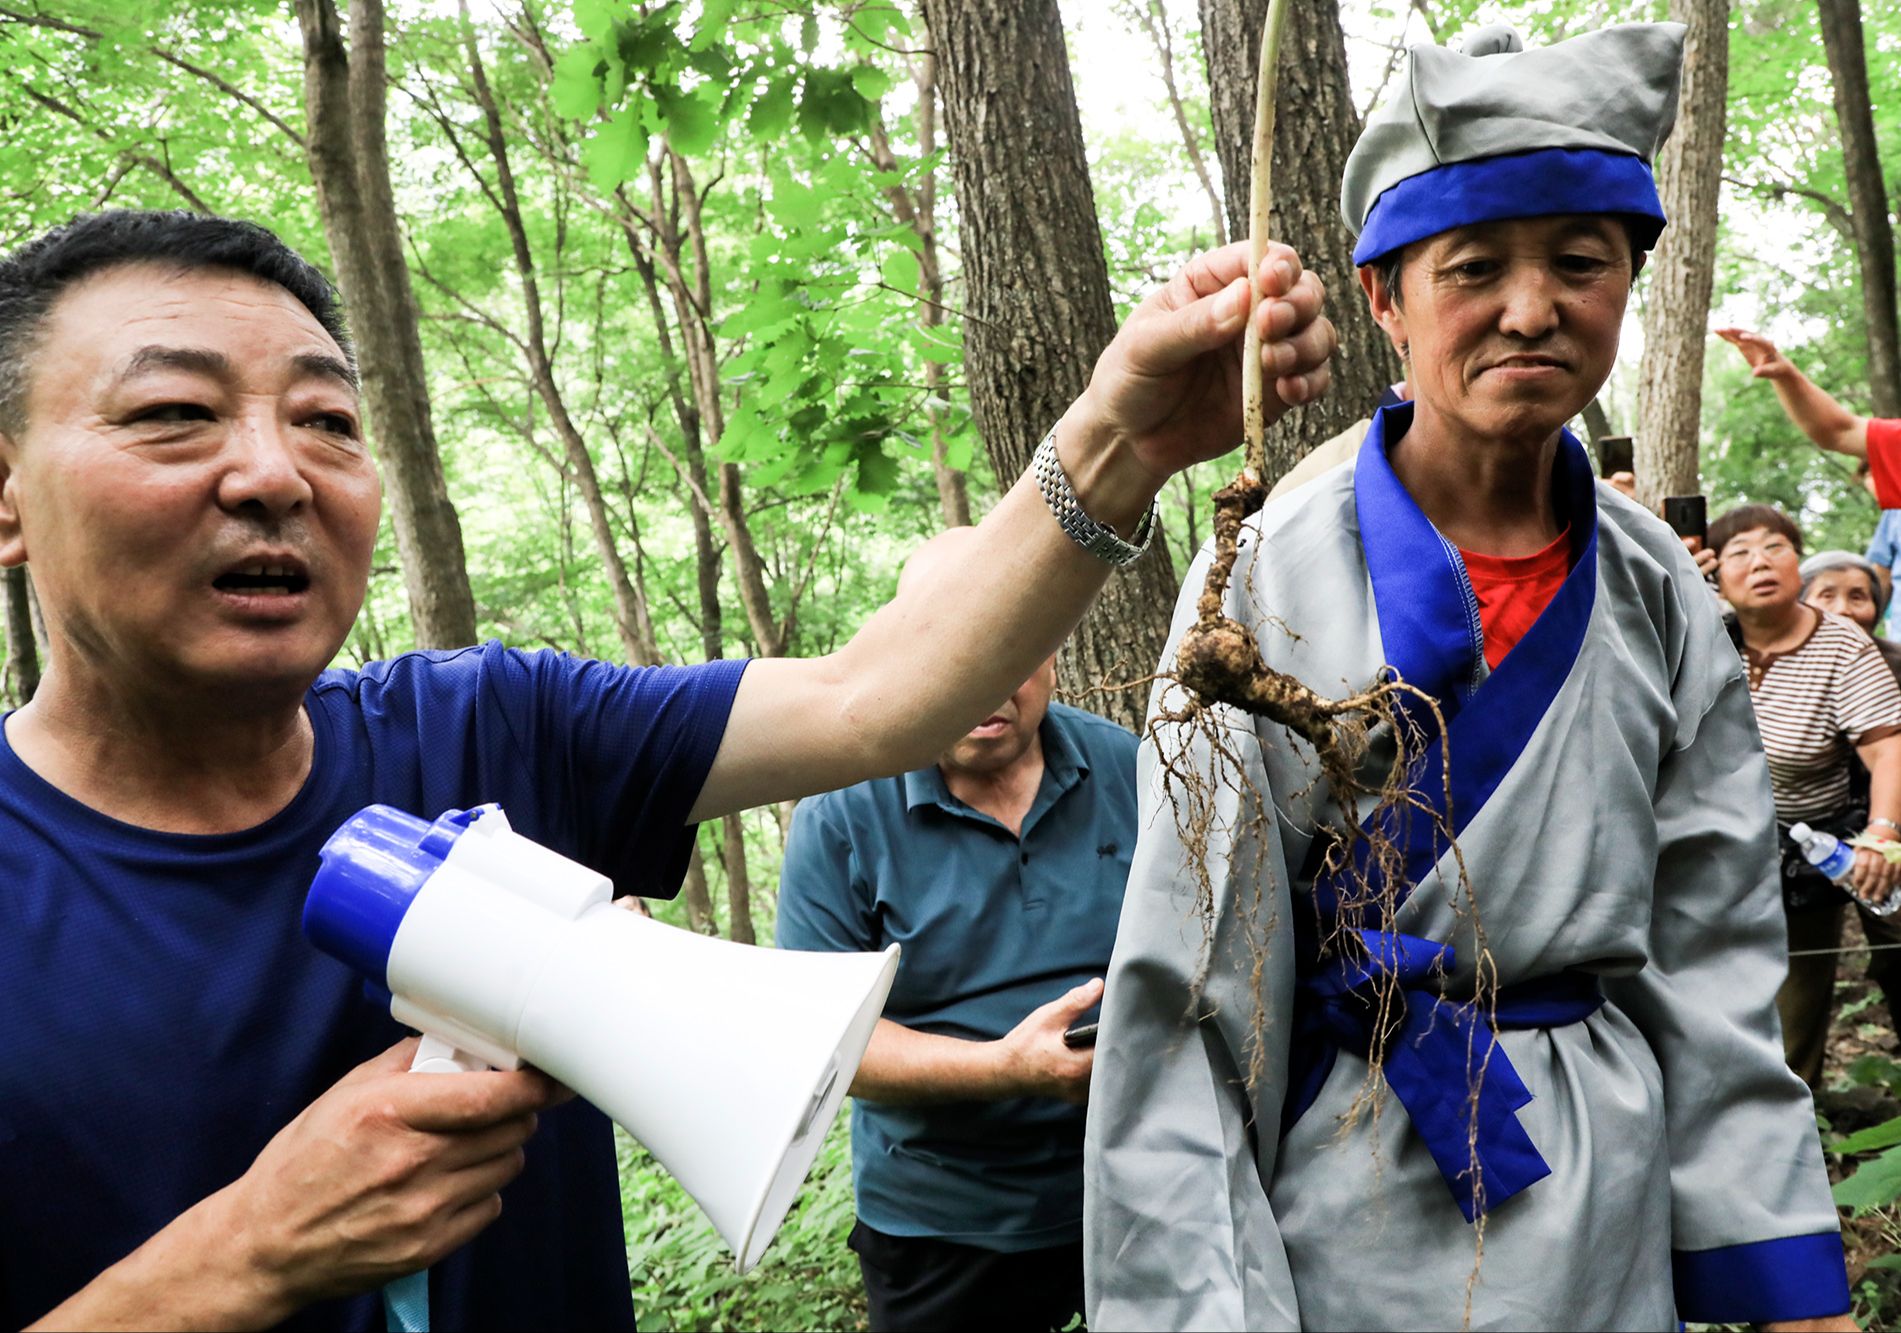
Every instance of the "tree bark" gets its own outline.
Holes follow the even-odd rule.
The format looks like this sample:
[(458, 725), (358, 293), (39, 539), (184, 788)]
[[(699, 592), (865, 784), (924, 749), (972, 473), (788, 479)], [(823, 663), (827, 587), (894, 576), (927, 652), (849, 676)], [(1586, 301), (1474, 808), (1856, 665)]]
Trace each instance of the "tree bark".
[(1177, 85), (1172, 35), (1164, 0), (1126, 0), (1127, 14), (1143, 29), (1156, 53), (1165, 90), (1187, 156), (1209, 204), (1214, 245), (1218, 247), (1227, 244), (1228, 231), (1221, 197), (1214, 184), (1202, 150), (1200, 139), (1189, 119)]
[(1586, 404), (1582, 412), (1591, 441), (1615, 434), (1601, 397), (1596, 397)]
[(726, 879), (729, 914), (728, 937), (734, 942), (751, 945), (757, 943), (750, 902), (750, 877), (747, 863), (743, 823), (739, 814), (728, 814), (722, 818), (722, 861)]
[(1834, 107), (1842, 141), (1866, 331), (1870, 403), (1874, 415), (1884, 418), (1901, 418), (1901, 327), (1898, 323), (1894, 235), (1875, 134), (1859, 0), (1818, 0), (1818, 16), (1830, 71)]
[[(885, 189), (898, 219), (911, 227), (920, 239), (918, 325), (928, 333), (943, 324), (945, 289), (936, 230), (936, 174), (934, 168), (923, 173), (914, 191), (895, 181)], [(943, 422), (949, 402), (943, 387), (944, 364), (927, 358), (922, 365), (926, 392), (925, 408), (930, 426), (933, 471), (944, 527), (968, 526), (972, 523), (966, 472), (950, 466)], [(928, 159), (937, 151), (937, 70), (935, 53), (927, 49), (912, 56), (913, 79), (918, 99), (914, 119), (919, 156)], [(882, 120), (875, 114), (869, 138), (874, 164), (887, 173), (896, 173), (901, 167), (889, 144)]]
[[(1336, 0), (1307, 0), (1290, 5), (1280, 61), (1275, 136), (1271, 238), (1292, 246), (1327, 286), (1329, 315), (1339, 333), (1329, 392), (1318, 402), (1291, 410), (1267, 434), (1267, 482), (1269, 486), (1310, 450), (1371, 413), (1381, 393), (1404, 373), (1387, 337), (1374, 320), (1359, 287), (1352, 256), (1353, 238), (1339, 215), (1339, 196), (1346, 160), (1363, 127), (1348, 82), (1344, 40)], [(1201, 0), (1202, 46), (1206, 54), (1217, 149), (1223, 173), (1231, 234), (1239, 238), (1250, 233), (1251, 164), (1260, 49), (1268, 0)]]
[(687, 916), (689, 929), (698, 934), (717, 937), (719, 933), (711, 902), (704, 862), (696, 833), (681, 894)]
[(1640, 374), (1634, 460), (1639, 498), (1654, 509), (1665, 496), (1697, 493), (1701, 395), (1713, 277), (1726, 112), (1729, 0), (1670, 0), (1670, 18), (1688, 25), (1677, 123), (1657, 163), (1659, 195), (1669, 223), (1648, 265), (1651, 286), (1644, 314), (1645, 349)]
[(589, 517), (591, 531), (615, 601), (615, 622), (627, 662), (647, 666), (658, 662), (657, 644), (652, 641), (651, 616), (644, 594), (631, 577), (617, 544), (591, 453), (572, 418), (555, 376), (547, 341), (537, 271), (509, 161), (498, 106), (489, 86), (465, 0), (459, 8), (474, 94), (483, 115), (485, 141), (497, 171), (496, 204), (510, 239), (515, 266), (521, 283), (526, 329), (522, 344), (529, 361), (530, 380), (563, 444), (565, 458)]
[(15, 702), (22, 706), (30, 702), (38, 687), (41, 671), (30, 602), (28, 571), (23, 564), (6, 569), (0, 583), (0, 598), (4, 603), (4, 621), (6, 658), (14, 684)]
[(350, 45), (346, 48), (334, 0), (294, 0), (303, 37), (307, 158), (316, 189), (318, 206), (359, 355), (365, 402), (387, 487), (417, 646), (456, 647), (474, 642), (478, 631), (459, 520), (447, 492), (432, 424), (417, 305), (406, 264), (390, 181), (385, 133), (386, 75), (382, 0), (350, 0)]
[[(1007, 486), (1027, 467), (1036, 446), (1089, 381), (1094, 361), (1116, 332), (1105, 260), (1061, 23), (1055, 0), (990, 5), (958, 0), (921, 0), (933, 41), (958, 194), (967, 314), (966, 370), (974, 415), (1001, 486)], [(1138, 731), (1143, 725), (1147, 690), (1101, 688), (1145, 676), (1160, 659), (1178, 584), (1159, 538), (1144, 557), (1112, 577), (1060, 657), (1059, 684), (1068, 699)]]

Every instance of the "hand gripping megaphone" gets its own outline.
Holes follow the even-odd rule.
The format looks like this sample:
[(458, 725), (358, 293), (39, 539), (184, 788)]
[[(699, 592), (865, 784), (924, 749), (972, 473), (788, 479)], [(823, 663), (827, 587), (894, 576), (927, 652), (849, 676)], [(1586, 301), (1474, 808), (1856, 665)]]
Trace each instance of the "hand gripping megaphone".
[(787, 1213), (855, 1074), (895, 976), (898, 947), (876, 954), (807, 954), (734, 944), (670, 927), (612, 906), (610, 880), (514, 832), (498, 805), (449, 812), (432, 823), (374, 804), (351, 818), (327, 842), (305, 906), (303, 928), (314, 944), (363, 972), (389, 994), (391, 1015), (426, 1035), (413, 1070), (536, 1067), (578, 1092), (642, 1142), (699, 1204), (733, 1251), (742, 1274), (758, 1261)]

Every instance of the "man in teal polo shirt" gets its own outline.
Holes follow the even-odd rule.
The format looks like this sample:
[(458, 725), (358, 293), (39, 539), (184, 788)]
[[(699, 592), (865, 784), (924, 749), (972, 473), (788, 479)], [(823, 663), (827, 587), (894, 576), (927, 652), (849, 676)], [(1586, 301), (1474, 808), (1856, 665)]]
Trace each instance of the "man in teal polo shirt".
[[(1092, 1050), (1069, 1048), (1062, 1036), (1100, 1000), (1135, 837), (1135, 737), (1109, 721), (1049, 701), (1055, 674), (1051, 658), (992, 715), (927, 768), (807, 799), (795, 814), (781, 880), (777, 939), (781, 948), (866, 951), (899, 942), (903, 959), (887, 1007), (854, 1082), (853, 1153), (858, 1220), (849, 1242), (860, 1258), (874, 1331), (958, 1328), (999, 1320), (1011, 1327), (1062, 1328), (1082, 1309), (1082, 1145)], [(913, 557), (904, 576), (955, 551), (968, 528), (936, 538)]]

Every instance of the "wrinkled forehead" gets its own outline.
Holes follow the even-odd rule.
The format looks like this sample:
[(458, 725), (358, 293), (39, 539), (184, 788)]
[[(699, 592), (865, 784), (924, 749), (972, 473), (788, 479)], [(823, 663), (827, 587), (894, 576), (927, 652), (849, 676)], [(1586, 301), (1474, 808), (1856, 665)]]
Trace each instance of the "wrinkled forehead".
[(356, 377), (344, 350), (309, 310), (287, 289), (242, 273), (219, 269), (184, 269), (149, 263), (120, 265), (88, 276), (63, 291), (47, 312), (29, 357), (31, 406), (48, 406), (54, 394), (101, 394), (129, 376), (167, 368), (215, 373), (241, 387), (262, 390), (297, 375), (335, 371), (348, 387)]
[(1429, 254), (1476, 246), (1544, 250), (1552, 250), (1583, 241), (1599, 241), (1623, 249), (1628, 234), (1623, 220), (1616, 214), (1564, 214), (1555, 216), (1490, 221), (1467, 224), (1436, 234), (1417, 244), (1419, 252)]
[(1806, 586), (1806, 592), (1811, 595), (1821, 595), (1834, 593), (1849, 594), (1860, 591), (1875, 595), (1874, 579), (1870, 572), (1854, 565), (1840, 565), (1819, 571), (1810, 577)]

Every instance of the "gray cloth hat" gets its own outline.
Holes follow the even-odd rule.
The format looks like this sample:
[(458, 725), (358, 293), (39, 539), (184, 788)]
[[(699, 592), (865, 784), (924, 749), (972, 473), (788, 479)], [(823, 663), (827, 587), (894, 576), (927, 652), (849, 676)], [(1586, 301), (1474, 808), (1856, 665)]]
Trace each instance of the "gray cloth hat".
[(1685, 27), (1677, 22), (1612, 26), (1543, 48), (1527, 49), (1516, 32), (1500, 24), (1473, 32), (1462, 52), (1431, 45), (1415, 45), (1396, 89), (1370, 120), (1348, 159), (1342, 187), (1342, 216), (1360, 241), (1353, 259), (1363, 265), (1416, 240), (1469, 223), (1577, 212), (1623, 214), (1636, 222), (1643, 247), (1653, 244), (1664, 222), (1650, 164), (1675, 123)]

